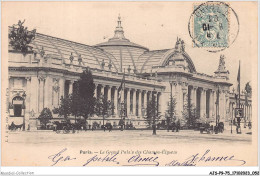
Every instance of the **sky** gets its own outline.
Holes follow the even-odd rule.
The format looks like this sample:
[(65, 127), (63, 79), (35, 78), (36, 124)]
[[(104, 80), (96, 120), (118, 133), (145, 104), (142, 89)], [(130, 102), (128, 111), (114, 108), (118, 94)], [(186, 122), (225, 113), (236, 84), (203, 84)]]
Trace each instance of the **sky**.
[[(153, 50), (174, 48), (177, 37), (184, 39), (185, 45), (185, 50), (191, 58), (196, 68), (197, 72), (213, 75), (218, 68), (219, 58), (222, 53), (226, 56), (226, 67), (230, 73), (230, 82), (236, 85), (239, 61), (241, 61), (241, 89), (244, 88), (245, 83), (252, 80), (252, 70), (257, 63), (257, 2), (229, 2), (230, 7), (236, 12), (239, 20), (239, 33), (234, 43), (228, 48), (223, 51), (215, 53), (211, 53), (202, 48), (193, 48), (192, 41), (189, 35), (188, 27), (189, 19), (192, 13), (194, 3), (190, 2), (72, 2), (2, 2), (2, 27), (6, 27), (15, 24), (20, 20), (26, 19), (24, 25), (31, 29), (37, 29), (37, 32), (48, 35), (73, 41), (89, 45), (94, 45), (106, 41), (113, 36), (117, 21), (118, 15), (120, 14), (125, 35), (130, 41), (141, 45)], [(230, 18), (231, 27), (235, 23), (235, 19)], [(251, 9), (249, 12), (243, 9)]]

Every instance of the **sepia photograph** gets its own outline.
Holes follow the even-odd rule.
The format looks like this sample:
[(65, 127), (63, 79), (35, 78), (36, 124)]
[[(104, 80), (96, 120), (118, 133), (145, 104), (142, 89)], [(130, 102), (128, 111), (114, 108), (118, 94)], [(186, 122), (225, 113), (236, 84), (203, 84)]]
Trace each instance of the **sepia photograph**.
[[(170, 167), (174, 170), (173, 166), (258, 166), (258, 74), (258, 1), (237, 2), (207, 1), (132, 2), (6, 2), (2, 3), (2, 23), (1, 96), (1, 166), (43, 166), (47, 167), (64, 166), (97, 166)], [(259, 170), (249, 173), (255, 175), (259, 174)], [(230, 171), (229, 174), (239, 175)]]

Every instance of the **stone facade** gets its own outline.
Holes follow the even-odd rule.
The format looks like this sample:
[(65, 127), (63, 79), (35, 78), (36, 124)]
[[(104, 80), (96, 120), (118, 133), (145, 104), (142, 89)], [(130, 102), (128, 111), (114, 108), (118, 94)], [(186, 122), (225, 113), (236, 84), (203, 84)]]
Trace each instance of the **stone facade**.
[[(47, 107), (52, 110), (60, 105), (60, 98), (72, 93), (75, 82), (79, 79), (79, 75), (87, 67), (92, 70), (95, 86), (95, 96), (98, 97), (102, 94), (113, 103), (115, 108), (106, 121), (110, 121), (114, 125), (118, 125), (120, 118), (120, 103), (118, 100), (118, 88), (125, 73), (125, 91), (122, 98), (126, 101), (127, 113), (126, 123), (131, 123), (137, 128), (142, 128), (146, 126), (145, 120), (147, 104), (154, 94), (158, 104), (158, 110), (164, 119), (171, 93), (176, 100), (176, 105), (175, 118), (182, 119), (185, 104), (188, 103), (196, 108), (197, 114), (200, 119), (215, 121), (216, 115), (216, 108), (217, 92), (219, 92), (219, 109), (220, 121), (228, 122), (232, 116), (234, 104), (234, 93), (230, 93), (229, 89), (232, 84), (229, 81), (229, 73), (225, 66), (225, 59), (223, 55), (220, 56), (219, 66), (213, 76), (208, 75), (197, 72), (190, 56), (186, 53), (184, 41), (178, 38), (175, 47), (171, 49), (150, 51), (146, 48), (137, 44), (131, 42), (124, 37), (124, 32), (119, 18), (115, 32), (115, 36), (107, 42), (99, 44), (95, 46), (90, 46), (41, 34), (36, 34), (36, 38), (32, 43), (33, 51), (25, 55), (15, 51), (9, 45), (9, 83), (7, 99), (7, 110), (10, 115), (10, 123), (14, 122), (18, 124), (24, 123), (26, 129), (30, 123), (31, 129), (36, 129), (39, 124), (38, 117), (43, 108)], [(251, 120), (251, 99), (246, 106), (242, 104), (245, 110), (246, 118)], [(101, 124), (102, 117), (93, 116), (89, 118), (88, 123), (91, 124), (94, 122)], [(58, 118), (56, 114), (54, 118)]]

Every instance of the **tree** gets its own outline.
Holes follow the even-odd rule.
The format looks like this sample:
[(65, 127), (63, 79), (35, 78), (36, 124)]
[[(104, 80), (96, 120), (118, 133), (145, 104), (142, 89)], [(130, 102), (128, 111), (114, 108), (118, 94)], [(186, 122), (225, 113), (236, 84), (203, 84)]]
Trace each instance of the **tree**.
[(49, 120), (53, 118), (51, 111), (49, 108), (44, 108), (41, 112), (39, 117), (38, 118), (40, 119), (40, 123), (42, 124), (45, 129), (46, 129), (46, 125), (49, 121)]
[(183, 108), (182, 115), (188, 126), (189, 127), (194, 128), (195, 123), (197, 119), (196, 110), (196, 109), (193, 104), (191, 104), (187, 102), (188, 103), (185, 103)]
[(88, 67), (87, 69), (83, 71), (83, 72), (80, 76), (80, 78), (78, 82), (79, 100), (80, 103), (78, 107), (80, 107), (80, 108), (77, 114), (82, 116), (86, 119), (85, 120), (90, 116), (94, 114), (95, 102), (94, 92), (95, 90), (95, 85), (93, 81), (93, 77), (90, 69)]
[(71, 116), (72, 114), (75, 118), (75, 124), (76, 122), (76, 118), (80, 116), (81, 112), (81, 99), (79, 93), (79, 89), (78, 82), (76, 82), (74, 87), (73, 90), (71, 97), (71, 107), (70, 112), (71, 110)]
[(24, 55), (33, 48), (29, 45), (32, 41), (33, 40), (35, 39), (36, 29), (32, 30), (33, 31), (28, 31), (27, 27), (24, 27), (23, 24), (25, 21), (25, 19), (22, 23), (19, 19), (18, 24), (13, 25), (10, 30), (10, 32), (8, 36), (9, 40), (9, 44), (15, 49), (13, 50), (21, 51)]
[(104, 124), (105, 116), (109, 116), (111, 114), (112, 106), (111, 101), (109, 101), (101, 94), (97, 100), (96, 99), (95, 107), (95, 111), (96, 115), (104, 117), (103, 118), (103, 126), (105, 132)]
[(72, 104), (71, 95), (68, 96), (64, 98), (63, 99), (63, 95), (61, 98), (61, 102), (60, 105), (58, 109), (59, 116), (64, 116), (65, 119), (68, 120), (68, 116), (71, 114), (71, 106)]
[(160, 120), (159, 119), (157, 102), (155, 97), (156, 96), (152, 95), (152, 100), (148, 101), (147, 106), (147, 116), (145, 118), (149, 128), (152, 127), (153, 131), (153, 135), (156, 135), (156, 121)]
[(170, 101), (168, 103), (168, 107), (166, 113), (165, 113), (167, 125), (167, 130), (168, 130), (171, 123), (171, 122), (175, 120), (175, 116), (174, 118), (176, 105), (177, 104), (176, 99), (174, 97), (170, 97)]
[(252, 91), (252, 88), (249, 82), (247, 82), (245, 86), (245, 90), (248, 95), (251, 95)]
[[(245, 105), (248, 106), (249, 105), (248, 100), (248, 98), (252, 96), (252, 88), (250, 84), (249, 83), (248, 81), (245, 86)], [(246, 119), (245, 117), (244, 119)]]

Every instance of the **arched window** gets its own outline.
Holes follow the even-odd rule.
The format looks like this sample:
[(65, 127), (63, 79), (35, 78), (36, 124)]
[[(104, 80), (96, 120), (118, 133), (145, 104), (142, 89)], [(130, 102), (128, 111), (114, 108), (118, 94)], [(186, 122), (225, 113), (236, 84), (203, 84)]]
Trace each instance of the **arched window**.
[(24, 109), (24, 99), (22, 97), (18, 96), (17, 96), (13, 98), (12, 102), (14, 113), (14, 117), (21, 117), (25, 114), (22, 114), (22, 109)]
[(169, 60), (168, 63), (169, 66), (175, 65), (175, 62), (173, 60)]

